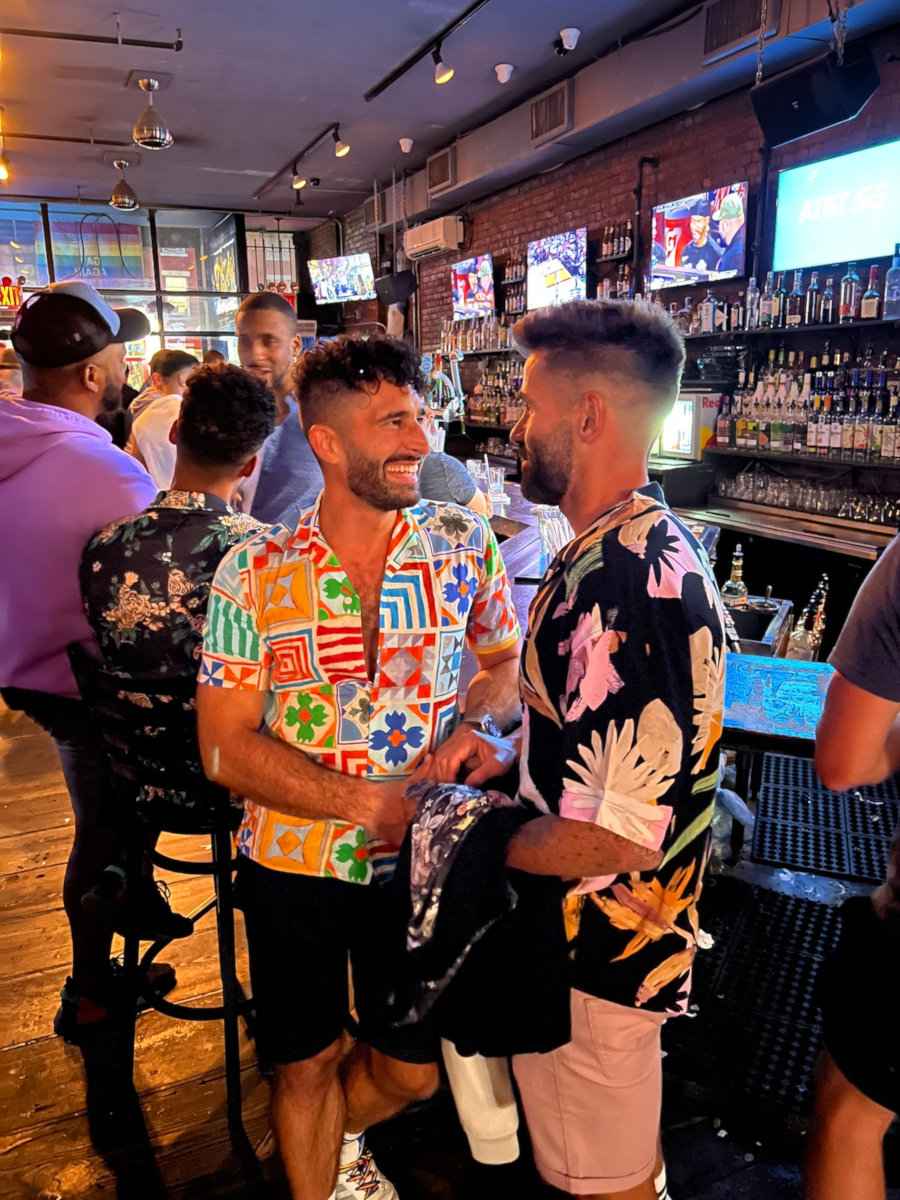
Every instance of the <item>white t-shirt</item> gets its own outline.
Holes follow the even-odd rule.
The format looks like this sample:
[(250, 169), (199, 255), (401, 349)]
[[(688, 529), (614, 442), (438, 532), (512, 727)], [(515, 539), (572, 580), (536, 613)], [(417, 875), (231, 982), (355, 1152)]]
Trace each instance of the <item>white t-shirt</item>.
[(133, 424), (132, 435), (149, 472), (160, 491), (170, 489), (174, 474), (176, 459), (176, 448), (168, 439), (172, 425), (179, 415), (182, 401), (181, 393), (158, 397), (142, 411)]

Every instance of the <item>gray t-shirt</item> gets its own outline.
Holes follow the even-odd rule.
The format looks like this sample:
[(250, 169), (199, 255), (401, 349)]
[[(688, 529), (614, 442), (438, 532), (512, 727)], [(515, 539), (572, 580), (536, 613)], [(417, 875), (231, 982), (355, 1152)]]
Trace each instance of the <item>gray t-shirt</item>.
[(419, 481), (420, 493), (423, 499), (468, 505), (477, 491), (477, 484), (462, 462), (448, 455), (438, 452), (432, 452), (425, 457), (420, 468)]
[[(828, 660), (846, 680), (863, 690), (888, 701), (900, 704), (900, 537), (895, 537), (867, 577), (858, 593), (844, 627)], [(894, 837), (890, 878), (897, 900), (893, 908), (900, 904), (900, 827)]]

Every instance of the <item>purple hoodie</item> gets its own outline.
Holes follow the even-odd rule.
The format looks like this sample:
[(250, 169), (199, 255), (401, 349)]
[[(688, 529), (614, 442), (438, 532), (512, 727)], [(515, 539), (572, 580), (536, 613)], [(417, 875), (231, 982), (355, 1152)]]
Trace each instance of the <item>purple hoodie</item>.
[(153, 501), (157, 489), (142, 466), (112, 444), (110, 434), (84, 416), (56, 406), (25, 400), (0, 399), (0, 511), (3, 515), (3, 550), (0, 562), (0, 684), (77, 698), (78, 694), (65, 649), (69, 641), (90, 641), (92, 636), (82, 610), (77, 571), (82, 551), (90, 536), (111, 521), (136, 514)]

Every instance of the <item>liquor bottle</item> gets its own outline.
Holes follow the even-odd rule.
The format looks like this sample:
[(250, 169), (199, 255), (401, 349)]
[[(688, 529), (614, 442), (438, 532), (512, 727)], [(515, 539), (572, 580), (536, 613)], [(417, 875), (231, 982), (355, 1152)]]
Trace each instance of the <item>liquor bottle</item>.
[(839, 386), (836, 386), (833, 398), (829, 442), (827, 450), (827, 457), (834, 459), (840, 459), (842, 451), (842, 443), (845, 396), (845, 389), (843, 383)]
[(822, 409), (819, 417), (816, 448), (818, 457), (828, 457), (830, 450), (832, 419), (832, 394), (826, 387), (821, 398)]
[(813, 456), (817, 455), (818, 445), (818, 426), (819, 418), (818, 403), (819, 399), (817, 383), (813, 383), (812, 392), (806, 399), (807, 414), (806, 425), (806, 439), (804, 451), (806, 455)]
[(773, 272), (768, 272), (763, 291), (760, 298), (759, 313), (759, 328), (771, 328), (773, 325), (773, 301), (774, 297), (773, 278)]
[(786, 311), (787, 293), (784, 287), (784, 274), (778, 274), (776, 280), (772, 298), (772, 313), (771, 328), (783, 328), (786, 320)]
[(859, 372), (857, 368), (853, 368), (850, 373), (850, 383), (845, 411), (842, 422), (841, 457), (846, 460), (852, 459), (855, 426), (859, 395)]
[(785, 317), (783, 322), (786, 327), (795, 327), (803, 324), (805, 299), (803, 287), (803, 272), (797, 269), (793, 276), (793, 288), (786, 301)]
[(873, 409), (869, 424), (868, 445), (868, 462), (879, 462), (883, 460), (883, 438), (886, 402), (887, 398), (886, 376), (882, 371), (878, 376), (873, 395)]
[[(735, 423), (732, 413), (732, 401), (727, 395), (723, 394), (720, 405), (716, 423), (716, 446), (720, 448), (735, 448)], [(742, 387), (743, 382), (739, 375), (738, 388)]]
[(855, 263), (849, 263), (847, 271), (840, 283), (839, 312), (839, 323), (848, 323), (859, 319), (859, 312), (862, 287)]
[[(756, 328), (759, 324), (760, 318), (760, 294), (755, 277), (750, 277), (746, 293), (745, 314), (745, 328), (748, 330)], [(900, 245), (897, 250), (900, 251)], [(900, 258), (897, 263), (900, 264)]]
[(883, 314), (885, 319), (900, 319), (900, 243), (896, 243), (891, 266), (886, 273)]
[(706, 295), (700, 306), (700, 329), (702, 334), (714, 333), (716, 329), (717, 302), (710, 289)]
[(794, 628), (789, 637), (786, 652), (786, 658), (808, 661), (812, 661), (815, 657), (815, 614), (811, 606), (807, 605), (802, 614), (795, 624)]
[(860, 300), (860, 319), (867, 320), (876, 320), (880, 317), (881, 305), (880, 272), (877, 265), (870, 266), (868, 285)]
[(757, 449), (761, 452), (771, 451), (772, 403), (773, 397), (770, 383), (761, 399), (757, 413)]
[(827, 325), (835, 323), (834, 277), (828, 277), (826, 280), (826, 285), (822, 295), (820, 307), (820, 323)]
[(853, 442), (853, 462), (865, 462), (868, 458), (869, 446), (871, 383), (867, 373), (866, 379), (861, 386), (858, 399), (858, 406), (854, 425)]
[(819, 286), (819, 274), (816, 270), (811, 273), (810, 283), (806, 293), (804, 309), (803, 323), (807, 325), (820, 323), (822, 295)]
[(634, 242), (633, 235), (633, 221), (629, 218), (626, 223), (625, 229), (624, 246), (623, 253), (630, 254), (632, 250)]
[(731, 303), (728, 312), (728, 328), (732, 331), (736, 331), (743, 330), (745, 326), (745, 298), (744, 293), (740, 293)]
[(732, 558), (731, 573), (729, 579), (722, 585), (721, 594), (724, 604), (730, 608), (745, 608), (748, 603), (748, 589), (743, 580), (743, 556), (741, 544), (737, 544)]
[(887, 393), (887, 407), (882, 427), (882, 434), (881, 457), (884, 462), (894, 461), (897, 456), (897, 395), (895, 391), (889, 389)]

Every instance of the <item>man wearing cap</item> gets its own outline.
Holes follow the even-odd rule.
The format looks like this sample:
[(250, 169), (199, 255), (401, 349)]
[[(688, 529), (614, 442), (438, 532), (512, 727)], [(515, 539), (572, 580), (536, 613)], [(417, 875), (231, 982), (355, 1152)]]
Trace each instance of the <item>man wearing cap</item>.
[(715, 269), (720, 272), (731, 272), (737, 275), (743, 273), (745, 262), (745, 216), (743, 203), (740, 194), (733, 192), (728, 194), (714, 216), (718, 222), (719, 232), (725, 246)]
[[(72, 939), (73, 965), (53, 1028), (69, 1040), (77, 1040), (86, 1027), (108, 1019), (119, 993), (109, 960), (112, 930), (100, 928), (79, 901), (117, 851), (115, 835), (100, 822), (102, 778), (98, 744), (67, 661), (66, 647), (72, 641), (91, 642), (92, 635), (82, 609), (77, 569), (87, 539), (111, 521), (136, 514), (152, 502), (157, 489), (142, 466), (112, 444), (110, 435), (95, 422), (97, 416), (118, 406), (125, 377), (124, 342), (143, 338), (150, 332), (147, 318), (135, 309), (112, 310), (91, 286), (72, 281), (29, 295), (17, 314), (12, 339), (23, 373), (23, 396), (16, 402), (0, 397), (0, 510), (9, 515), (4, 532), (4, 569), (0, 576), (0, 689), (7, 705), (36, 719), (55, 739), (74, 814), (74, 838), (62, 893)], [(163, 986), (171, 986), (173, 975), (168, 968)]]
[(681, 267), (689, 267), (705, 273), (715, 270), (718, 261), (722, 254), (722, 247), (710, 237), (710, 217), (708, 211), (694, 211), (690, 217), (691, 240), (681, 251), (680, 263)]

